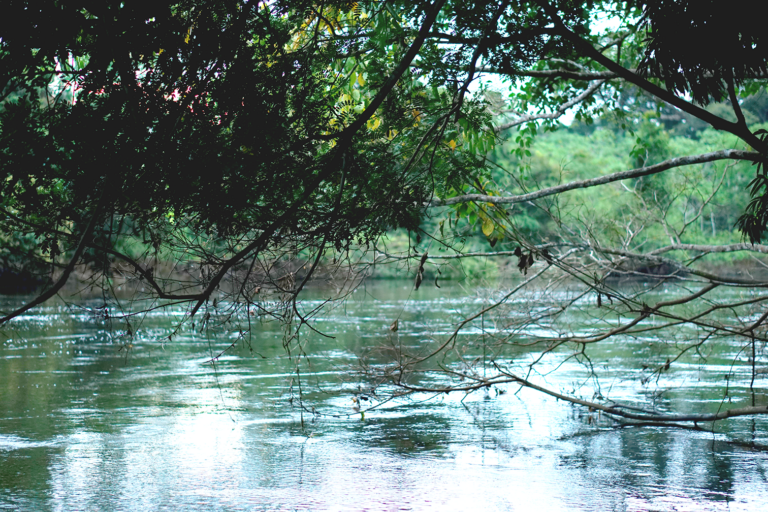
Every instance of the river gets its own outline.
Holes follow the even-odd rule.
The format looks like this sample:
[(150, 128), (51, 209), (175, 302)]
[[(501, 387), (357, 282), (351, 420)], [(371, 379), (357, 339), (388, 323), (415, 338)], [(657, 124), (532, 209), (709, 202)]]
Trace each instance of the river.
[[(158, 310), (131, 319), (132, 337), (124, 336), (125, 323), (97, 317), (82, 306), (96, 308), (104, 301), (89, 298), (75, 305), (53, 300), (0, 330), (0, 510), (122, 511), (155, 510), (445, 510), (627, 511), (638, 510), (767, 510), (768, 499), (768, 419), (736, 418), (717, 424), (717, 434), (672, 427), (616, 427), (594, 413), (514, 385), (470, 394), (418, 395), (380, 403), (353, 370), (366, 348), (388, 339), (393, 318), (400, 316), (398, 335), (408, 343), (449, 330), (459, 315), (479, 308), (478, 297), (456, 285), (410, 292), (410, 283), (374, 282), (358, 289), (345, 304), (319, 316), (314, 326), (334, 338), (308, 334), (302, 364), (302, 411), (295, 377), (296, 353), (290, 358), (283, 348), (279, 324), (259, 324), (249, 345), (237, 341), (237, 330), (185, 328), (169, 341), (168, 336), (184, 313), (180, 309)], [(702, 364), (677, 367), (668, 387), (663, 380), (655, 389), (667, 391), (667, 404), (680, 410), (723, 401), (722, 382), (701, 379)], [(584, 367), (568, 362), (539, 381), (556, 390), (577, 390), (584, 382)], [(604, 345), (614, 376), (637, 373), (638, 362), (617, 339)], [(618, 398), (644, 402), (650, 391), (632, 379), (617, 379), (606, 384)], [(724, 356), (707, 362), (707, 376), (733, 373), (732, 358)], [(322, 292), (309, 290), (306, 308), (321, 304)], [(0, 297), (0, 308), (7, 310), (25, 298)], [(765, 375), (757, 380), (758, 400), (765, 400)], [(378, 406), (361, 415), (353, 398), (362, 397), (363, 408)], [(210, 359), (234, 343), (213, 365)]]

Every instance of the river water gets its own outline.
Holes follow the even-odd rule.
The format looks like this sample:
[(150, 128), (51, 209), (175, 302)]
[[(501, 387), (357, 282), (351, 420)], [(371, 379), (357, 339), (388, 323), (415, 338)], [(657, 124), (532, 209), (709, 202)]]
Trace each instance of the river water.
[[(101, 319), (80, 306), (99, 307), (101, 300), (83, 300), (77, 306), (55, 301), (14, 321), (0, 332), (0, 510), (60, 510), (64, 511), (205, 510), (553, 510), (768, 510), (768, 420), (744, 418), (718, 423), (717, 434), (671, 427), (616, 427), (598, 416), (530, 390), (508, 387), (470, 394), (420, 395), (379, 403), (354, 372), (358, 355), (393, 335), (387, 328), (400, 315), (399, 336), (409, 344), (449, 330), (458, 316), (481, 307), (475, 295), (456, 286), (410, 292), (410, 283), (383, 282), (360, 288), (343, 306), (324, 313), (314, 326), (335, 338), (306, 335), (306, 357), (301, 358), (303, 411), (299, 405), (296, 360), (284, 351), (278, 323), (259, 324), (249, 345), (238, 342), (212, 365), (211, 358), (236, 341), (237, 333), (211, 327), (200, 332), (185, 328), (169, 342), (167, 338), (184, 312), (158, 310), (131, 319), (132, 338), (125, 337), (125, 323)], [(733, 358), (727, 354), (703, 364), (675, 367), (668, 387), (663, 380), (654, 389), (666, 392), (665, 402), (673, 411), (700, 410), (723, 401), (722, 382), (701, 377), (734, 373)], [(605, 344), (606, 363), (610, 359), (611, 393), (624, 400), (647, 403), (649, 390), (630, 377), (638, 371), (638, 362), (619, 339)], [(584, 381), (584, 367), (567, 363), (537, 381), (557, 390), (579, 390)], [(306, 308), (321, 304), (322, 292), (310, 291)], [(764, 375), (755, 382), (759, 401), (766, 401)], [(8, 310), (24, 298), (0, 298), (0, 309)], [(728, 406), (747, 405), (734, 387)], [(379, 406), (361, 415), (352, 399), (364, 395), (363, 408)]]

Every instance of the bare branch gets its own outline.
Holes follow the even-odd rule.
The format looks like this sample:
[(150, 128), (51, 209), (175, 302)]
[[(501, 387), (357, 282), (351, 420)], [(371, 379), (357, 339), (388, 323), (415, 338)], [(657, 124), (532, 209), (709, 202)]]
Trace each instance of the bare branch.
[(554, 112), (550, 113), (535, 114), (523, 116), (512, 121), (504, 123), (495, 127), (495, 131), (498, 132), (532, 121), (547, 119), (552, 120), (560, 118), (571, 108), (579, 104), (592, 95), (599, 87), (605, 83), (605, 79), (592, 84), (583, 92), (571, 100), (559, 106)]
[(727, 159), (732, 160), (738, 160), (757, 161), (760, 157), (760, 153), (730, 149), (697, 155), (675, 158), (653, 165), (615, 173), (595, 178), (568, 183), (517, 196), (492, 196), (480, 194), (470, 194), (444, 199), (433, 199), (429, 206), (433, 207), (449, 205), (467, 202), (484, 202), (496, 204), (512, 204), (530, 201), (576, 189), (588, 188), (618, 181), (655, 174), (677, 167), (692, 165)]
[(478, 72), (503, 75), (511, 77), (552, 78), (562, 78), (571, 80), (586, 81), (615, 79), (620, 77), (616, 73), (608, 71), (596, 71), (592, 72), (586, 71), (576, 71), (560, 68), (556, 69), (536, 70), (511, 70), (507, 71), (497, 68), (486, 66), (481, 66), (477, 68)]
[(705, 271), (699, 269), (695, 269), (668, 258), (661, 257), (650, 253), (646, 254), (608, 248), (602, 247), (593, 247), (594, 249), (604, 253), (616, 255), (642, 261), (644, 260), (658, 264), (666, 264), (673, 268), (677, 274), (681, 275), (690, 274), (704, 278), (714, 283), (727, 284), (733, 286), (743, 286), (764, 287), (768, 287), (768, 282), (724, 276)]
[(764, 254), (768, 254), (768, 246), (760, 244), (738, 243), (739, 244), (717, 245), (695, 244), (677, 244), (666, 246), (652, 251), (648, 254), (655, 255), (662, 254), (667, 252), (676, 251), (695, 251), (707, 253), (721, 253), (745, 251), (752, 252), (756, 252)]
[[(735, 408), (712, 414), (685, 414), (681, 415), (669, 414), (660, 414), (615, 403), (608, 405), (569, 396), (535, 384), (529, 380), (508, 372), (504, 370), (494, 363), (501, 375), (485, 379), (474, 379), (475, 383), (453, 387), (432, 387), (412, 385), (400, 382), (398, 386), (410, 392), (434, 393), (463, 392), (467, 393), (496, 385), (507, 384), (517, 384), (567, 402), (586, 407), (592, 410), (598, 410), (608, 415), (645, 422), (651, 422), (665, 424), (684, 423), (713, 422), (740, 416), (751, 416), (768, 414), (768, 406), (759, 406)], [(468, 374), (463, 376), (469, 378)]]
[(712, 422), (734, 417), (768, 414), (768, 406), (747, 407), (730, 409), (713, 414), (696, 414), (674, 415), (657, 414), (650, 412), (636, 413), (628, 411), (635, 410), (618, 404), (606, 405), (579, 399), (565, 395), (537, 385), (525, 379), (499, 369), (502, 374), (511, 378), (513, 382), (565, 401), (602, 411), (607, 414), (635, 420), (654, 422), (674, 423), (681, 422)]

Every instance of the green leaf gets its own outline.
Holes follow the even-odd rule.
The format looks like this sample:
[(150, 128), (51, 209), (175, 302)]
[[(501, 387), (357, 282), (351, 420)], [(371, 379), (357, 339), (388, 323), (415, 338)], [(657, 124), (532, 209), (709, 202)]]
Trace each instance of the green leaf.
[(493, 233), (494, 229), (494, 223), (492, 219), (488, 217), (486, 217), (482, 225), (482, 231), (485, 236), (488, 237)]

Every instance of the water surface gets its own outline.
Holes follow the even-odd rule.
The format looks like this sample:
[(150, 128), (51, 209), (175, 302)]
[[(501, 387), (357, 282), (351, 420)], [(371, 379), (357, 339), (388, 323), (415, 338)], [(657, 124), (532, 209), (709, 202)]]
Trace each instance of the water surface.
[[(354, 294), (345, 306), (323, 314), (314, 325), (335, 339), (307, 334), (300, 392), (296, 374), (297, 357), (285, 353), (279, 324), (259, 324), (250, 345), (237, 341), (237, 329), (186, 328), (167, 341), (183, 312), (158, 310), (131, 320), (132, 337), (126, 336), (126, 322), (100, 318), (76, 306), (53, 302), (13, 322), (0, 335), (0, 509), (17, 510), (567, 510), (761, 510), (768, 506), (768, 453), (759, 447), (768, 444), (768, 420), (743, 418), (717, 424), (718, 434), (664, 427), (617, 428), (596, 415), (532, 391), (510, 387), (471, 394), (418, 395), (385, 403), (361, 416), (352, 399), (365, 395), (364, 408), (379, 403), (365, 380), (354, 374), (358, 356), (372, 346), (391, 343), (390, 322), (400, 315), (399, 343), (417, 345), (450, 330), (458, 317), (481, 306), (476, 296), (456, 286), (410, 292), (410, 283), (372, 283)], [(723, 400), (722, 381), (711, 376), (733, 372), (733, 353), (726, 351), (706, 364), (682, 364), (653, 390), (671, 411), (697, 410)], [(647, 403), (649, 390), (631, 377), (639, 371), (643, 348), (619, 339), (603, 346), (594, 361), (610, 366), (602, 389), (618, 399)], [(584, 367), (568, 364), (537, 381), (555, 390), (586, 392)], [(746, 390), (733, 389), (731, 406), (746, 405)], [(756, 382), (758, 400), (766, 401), (764, 376)], [(3, 310), (23, 299), (3, 298)], [(95, 308), (102, 302), (92, 299), (79, 305)], [(213, 365), (210, 360), (235, 342)]]

